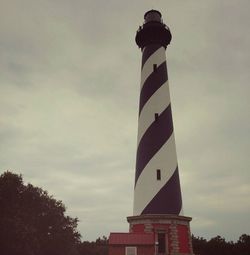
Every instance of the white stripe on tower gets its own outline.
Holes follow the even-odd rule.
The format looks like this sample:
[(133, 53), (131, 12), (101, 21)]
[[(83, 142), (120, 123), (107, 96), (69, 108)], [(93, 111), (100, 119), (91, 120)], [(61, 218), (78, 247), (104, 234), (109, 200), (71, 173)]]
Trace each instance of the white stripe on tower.
[(165, 110), (166, 106), (166, 104), (169, 105), (170, 103), (170, 99), (168, 82), (167, 82), (162, 86), (152, 95), (150, 99), (145, 105), (143, 108), (139, 117), (138, 126), (138, 130), (137, 145), (138, 145), (141, 139), (141, 138), (150, 125), (155, 121), (155, 113), (159, 114), (159, 115)]
[(145, 14), (145, 23), (141, 29), (137, 32), (136, 41), (138, 45), (142, 50), (142, 59), (141, 84), (139, 114), (137, 152), (134, 198), (134, 215), (147, 214), (171, 214), (180, 215), (182, 208), (182, 203), (175, 143), (173, 128), (171, 107), (169, 90), (165, 50), (171, 39), (171, 35), (169, 29), (162, 23), (160, 13), (156, 11), (151, 11)]
[[(148, 77), (153, 71), (153, 65), (156, 64), (159, 66), (161, 64), (165, 61), (166, 61), (165, 52), (165, 51), (164, 47), (161, 47), (153, 53), (150, 58), (149, 57), (143, 66), (141, 72), (141, 88), (145, 81)], [(145, 48), (144, 49), (145, 51)]]

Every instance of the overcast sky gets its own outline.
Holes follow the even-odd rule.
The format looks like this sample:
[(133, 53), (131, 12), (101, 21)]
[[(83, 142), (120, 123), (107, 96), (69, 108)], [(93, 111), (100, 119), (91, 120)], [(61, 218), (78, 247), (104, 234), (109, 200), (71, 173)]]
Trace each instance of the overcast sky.
[(24, 180), (44, 189), (65, 203), (69, 215), (80, 219), (79, 228), (84, 240), (92, 240), (115, 231), (128, 231), (126, 217), (132, 215), (134, 173), (135, 165), (141, 53), (134, 42), (135, 32), (142, 23), (144, 13), (153, 8), (162, 12), (163, 19), (172, 31), (173, 39), (167, 50), (168, 67), (178, 159), (185, 215), (193, 217), (191, 229), (194, 234), (208, 238), (218, 235), (224, 236), (228, 240), (237, 240), (242, 233), (250, 234), (250, 137), (250, 101), (250, 61), (249, 54), (250, 0), (125, 0), (0, 0), (0, 174), (7, 170), (23, 174)]

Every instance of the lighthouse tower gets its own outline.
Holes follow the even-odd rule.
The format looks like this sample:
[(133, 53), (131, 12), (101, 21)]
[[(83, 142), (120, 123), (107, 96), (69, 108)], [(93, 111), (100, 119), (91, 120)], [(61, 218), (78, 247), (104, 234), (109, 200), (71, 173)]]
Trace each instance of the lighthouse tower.
[(134, 192), (134, 207), (133, 216), (127, 218), (130, 225), (130, 233), (153, 233), (157, 250), (161, 254), (192, 254), (192, 248), (189, 223), (192, 218), (183, 216), (181, 192), (173, 126), (166, 57), (166, 49), (172, 38), (169, 28), (163, 23), (161, 13), (155, 10), (152, 10), (145, 13), (144, 18), (144, 24), (139, 29), (136, 34), (136, 42), (142, 52), (141, 79), (140, 89), (139, 112), (136, 166)]
[(189, 255), (193, 254), (190, 230), (190, 217), (183, 216), (182, 200), (174, 134), (168, 78), (166, 55), (166, 50), (172, 38), (169, 28), (163, 23), (161, 13), (155, 10), (150, 10), (144, 14), (144, 23), (137, 32), (135, 40), (142, 52), (141, 77), (139, 107), (137, 147), (135, 178), (134, 189), (134, 197), (133, 216), (127, 217), (130, 226), (129, 233), (111, 233), (110, 238), (110, 255), (128, 254), (141, 255), (149, 254), (172, 255)]
[(171, 34), (169, 29), (166, 25), (162, 23), (161, 14), (157, 11), (149, 11), (144, 15), (145, 21), (143, 27), (140, 27), (136, 35), (136, 43), (141, 48), (142, 52), (141, 83), (140, 90), (139, 117), (137, 147), (136, 170), (135, 178), (134, 201), (134, 215), (157, 214), (171, 214), (178, 215), (182, 213), (182, 202), (177, 161), (171, 108), (165, 50), (171, 39)]

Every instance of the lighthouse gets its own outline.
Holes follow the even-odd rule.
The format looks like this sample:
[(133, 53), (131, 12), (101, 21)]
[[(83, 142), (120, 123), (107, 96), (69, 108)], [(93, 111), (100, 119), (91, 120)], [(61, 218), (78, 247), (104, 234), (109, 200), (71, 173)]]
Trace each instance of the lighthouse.
[(154, 255), (158, 254), (163, 255), (193, 255), (190, 227), (191, 218), (183, 215), (182, 199), (176, 150), (169, 88), (166, 55), (166, 50), (171, 41), (172, 37), (169, 27), (163, 23), (161, 12), (155, 10), (151, 10), (145, 13), (143, 25), (138, 28), (136, 35), (135, 40), (142, 53), (139, 108), (135, 176), (134, 187), (133, 216), (126, 217), (129, 224), (129, 233), (111, 233), (109, 240), (110, 247), (109, 251), (110, 255), (116, 254), (137, 255)]
[(149, 11), (144, 15), (145, 22), (143, 26), (138, 29), (136, 36), (136, 43), (141, 48), (142, 52), (141, 81), (140, 91), (139, 112), (136, 165), (134, 199), (134, 215), (155, 214), (173, 214), (177, 215), (181, 214), (182, 208), (182, 202), (177, 161), (170, 99), (167, 68), (166, 57), (165, 51), (172, 38), (169, 28), (161, 21), (161, 14), (157, 11)]

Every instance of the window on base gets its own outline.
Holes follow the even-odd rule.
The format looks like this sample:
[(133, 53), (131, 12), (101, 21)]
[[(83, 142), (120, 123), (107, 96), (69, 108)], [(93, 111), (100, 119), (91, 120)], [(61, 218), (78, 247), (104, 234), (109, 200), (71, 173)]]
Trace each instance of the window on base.
[(125, 255), (137, 255), (137, 247), (125, 247)]

